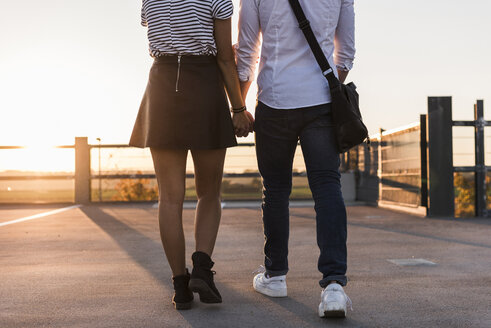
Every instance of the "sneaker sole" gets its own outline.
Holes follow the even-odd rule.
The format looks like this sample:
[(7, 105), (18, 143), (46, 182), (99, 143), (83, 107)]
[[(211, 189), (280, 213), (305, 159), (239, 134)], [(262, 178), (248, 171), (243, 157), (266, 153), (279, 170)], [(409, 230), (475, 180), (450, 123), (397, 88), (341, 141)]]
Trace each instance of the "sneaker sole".
[(346, 316), (346, 315), (345, 311), (341, 310), (335, 310), (331, 311), (324, 311), (324, 315), (321, 317), (326, 318), (345, 318)]
[(269, 289), (263, 289), (256, 286), (253, 286), (254, 290), (259, 293), (270, 297), (277, 298), (287, 297), (287, 290), (273, 291)]
[(222, 303), (222, 301), (221, 297), (214, 292), (208, 285), (206, 282), (200, 279), (191, 279), (189, 283), (189, 288), (191, 291), (199, 294), (201, 302), (210, 304), (215, 303)]

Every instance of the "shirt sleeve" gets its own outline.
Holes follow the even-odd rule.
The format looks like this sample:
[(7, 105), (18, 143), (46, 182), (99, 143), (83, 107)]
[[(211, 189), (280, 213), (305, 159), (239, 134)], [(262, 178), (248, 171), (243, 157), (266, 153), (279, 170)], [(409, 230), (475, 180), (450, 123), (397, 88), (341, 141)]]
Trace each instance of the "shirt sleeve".
[(355, 23), (354, 4), (354, 0), (342, 0), (341, 9), (335, 36), (335, 63), (337, 68), (341, 70), (347, 71), (352, 69), (353, 63), (355, 56)]
[(240, 0), (239, 24), (238, 43), (236, 49), (236, 57), (239, 80), (244, 82), (253, 80), (259, 53), (260, 45), (260, 27), (259, 12), (257, 4), (255, 0)]
[(233, 14), (233, 5), (232, 0), (212, 0), (212, 17), (216, 19), (220, 19), (223, 20), (231, 18)]
[(141, 14), (141, 25), (144, 26), (148, 26), (148, 25), (145, 12), (144, 8), (142, 5)]

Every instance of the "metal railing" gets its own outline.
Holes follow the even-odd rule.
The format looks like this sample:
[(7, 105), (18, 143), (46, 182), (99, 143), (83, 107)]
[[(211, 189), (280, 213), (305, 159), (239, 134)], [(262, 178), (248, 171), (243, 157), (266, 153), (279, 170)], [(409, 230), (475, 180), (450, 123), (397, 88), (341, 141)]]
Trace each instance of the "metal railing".
[[(103, 201), (102, 197), (102, 193), (101, 181), (130, 180), (155, 180), (156, 176), (153, 172), (153, 167), (145, 169), (143, 173), (139, 173), (133, 172), (141, 170), (129, 170), (107, 169), (101, 170), (101, 151), (109, 149), (120, 149), (124, 151), (126, 149), (137, 149), (125, 144), (88, 144), (88, 137), (76, 137), (74, 145), (67, 145), (52, 147), (59, 149), (70, 149), (74, 150), (75, 156), (75, 163), (73, 173), (68, 174), (52, 173), (48, 173), (22, 174), (22, 172), (17, 172), (13, 175), (0, 174), (0, 181), (13, 182), (40, 180), (46, 180), (49, 184), (49, 180), (73, 180), (72, 198), (69, 202), (81, 203), (82, 204), (94, 201)], [(233, 165), (226, 168), (223, 177), (235, 181), (240, 178), (245, 178), (240, 183), (250, 181), (250, 179), (259, 179), (261, 175), (257, 171), (257, 167), (251, 167), (252, 170), (244, 172), (233, 172), (234, 168)], [(239, 158), (241, 163), (244, 161), (251, 162), (250, 150), (245, 151), (245, 155), (240, 153), (240, 149), (249, 148), (253, 148), (255, 143), (240, 143), (237, 148), (239, 148), (239, 153), (228, 157), (235, 157)], [(305, 179), (305, 187), (307, 187), (306, 178), (306, 173), (304, 168), (300, 167), (300, 171), (293, 171), (293, 178)], [(23, 146), (0, 146), (0, 150), (19, 150), (31, 148)], [(35, 202), (41, 202), (38, 200), (32, 201), (33, 197), (27, 197), (26, 201), (20, 200), (14, 201), (14, 203)], [(194, 173), (186, 173), (186, 179), (194, 179)], [(310, 195), (303, 193), (306, 195), (297, 197), (296, 199), (310, 199)], [(97, 163), (90, 160), (95, 157), (98, 157), (99, 167), (97, 168)], [(301, 153), (297, 152), (296, 157), (296, 161), (301, 158)], [(260, 198), (260, 187), (257, 191), (257, 198)], [(149, 154), (146, 154), (144, 160), (148, 160)], [(116, 154), (117, 164), (120, 160)], [(248, 157), (243, 160), (239, 157)], [(5, 201), (0, 200), (0, 203), (5, 203)], [(94, 149), (98, 154), (93, 153)], [(232, 170), (227, 173), (227, 169)], [(155, 185), (154, 181), (150, 184)], [(69, 197), (63, 197), (64, 200)], [(41, 185), (38, 189), (42, 189)], [(248, 167), (252, 165), (245, 165)], [(116, 184), (111, 182), (112, 185)]]
[[(421, 115), (420, 122), (389, 131), (380, 130), (380, 133), (371, 137), (371, 148), (364, 144), (354, 148), (341, 156), (341, 171), (356, 172), (356, 200), (372, 203), (384, 202), (413, 207), (426, 207), (428, 216), (455, 216), (456, 189), (459, 193), (459, 186), (454, 186), (454, 174), (474, 173), (473, 186), (475, 216), (487, 216), (491, 211), (487, 210), (491, 197), (490, 186), (485, 184), (491, 167), (485, 165), (485, 128), (491, 126), (491, 121), (484, 120), (483, 101), (479, 99), (474, 107), (474, 121), (453, 121), (452, 115), (451, 97), (428, 97), (428, 115)], [(0, 181), (61, 180), (74, 180), (73, 201), (77, 203), (88, 203), (96, 200), (95, 195), (102, 201), (101, 181), (155, 179), (153, 167), (145, 172), (105, 170), (101, 171), (101, 152), (105, 149), (126, 149), (131, 147), (125, 144), (88, 144), (88, 137), (77, 137), (74, 145), (57, 146), (58, 149), (73, 149), (75, 153), (75, 172), (67, 174), (17, 174), (13, 176), (0, 175)], [(453, 166), (453, 127), (474, 127), (475, 165)], [(224, 172), (224, 179), (246, 178), (255, 179), (260, 177), (256, 167), (250, 172)], [(98, 150), (99, 169), (95, 170), (91, 158), (91, 150)], [(300, 172), (294, 172), (292, 177), (305, 179), (306, 173), (304, 167)], [(0, 146), (0, 150), (27, 149), (22, 146)], [(99, 181), (98, 194), (92, 193), (94, 181)], [(255, 147), (253, 143), (239, 144), (239, 148)], [(238, 155), (245, 161), (250, 160), (251, 154)], [(185, 178), (194, 179), (194, 174), (188, 173)], [(304, 190), (309, 188), (306, 182)]]
[(381, 129), (379, 133), (371, 137), (371, 148), (364, 144), (357, 147), (356, 152), (358, 159), (358, 166), (357, 199), (372, 203), (385, 202), (414, 207), (425, 206), (422, 195), (421, 181), (424, 181), (422, 167), (422, 159), (420, 148), (422, 130), (419, 122), (388, 131)]
[(474, 166), (453, 166), (453, 172), (474, 172), (475, 194), (475, 212), (476, 216), (484, 217), (488, 215), (487, 206), (487, 188), (486, 183), (487, 171), (491, 171), (491, 166), (486, 166), (485, 161), (485, 126), (491, 126), (491, 121), (486, 121), (484, 118), (484, 109), (483, 100), (478, 100), (474, 106), (474, 120), (470, 121), (453, 121), (451, 126), (466, 127), (474, 127), (474, 142), (475, 164)]
[[(357, 147), (351, 160), (357, 160), (357, 199), (373, 203), (387, 202), (401, 205), (426, 207), (428, 216), (455, 216), (455, 205), (462, 207), (461, 199), (455, 197), (455, 191), (466, 195), (466, 199), (474, 197), (472, 206), (475, 216), (485, 217), (490, 214), (489, 207), (491, 200), (490, 186), (486, 182), (491, 166), (485, 166), (485, 127), (491, 126), (491, 121), (484, 120), (483, 101), (479, 100), (474, 104), (474, 121), (452, 121), (451, 97), (428, 97), (428, 115), (420, 115), (420, 122), (387, 132), (381, 129), (380, 133), (371, 137), (371, 150), (365, 144)], [(454, 166), (453, 159), (454, 153), (452, 127), (474, 127), (474, 153), (475, 166)], [(455, 173), (474, 173), (472, 187), (466, 179), (458, 182), (465, 185), (454, 185), (454, 177)]]
[(421, 206), (421, 156), (420, 145), (421, 135), (420, 122), (391, 131), (381, 131), (380, 136), (380, 159), (379, 163), (380, 191), (380, 200), (382, 201), (411, 206)]

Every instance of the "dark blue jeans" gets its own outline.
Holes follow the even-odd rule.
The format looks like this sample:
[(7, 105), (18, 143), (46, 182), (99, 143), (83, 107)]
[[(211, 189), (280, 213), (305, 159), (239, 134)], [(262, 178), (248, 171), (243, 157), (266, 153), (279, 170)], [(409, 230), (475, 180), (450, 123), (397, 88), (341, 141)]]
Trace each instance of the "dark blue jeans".
[(299, 140), (301, 145), (306, 166), (309, 184), (315, 202), (317, 241), (320, 251), (318, 262), (318, 270), (324, 275), (320, 283), (321, 287), (326, 287), (329, 281), (336, 281), (346, 286), (347, 252), (346, 244), (347, 236), (347, 223), (345, 206), (341, 191), (339, 167), (340, 161), (335, 142), (335, 137), (330, 104), (296, 109), (272, 109), (259, 101), (255, 114), (255, 127), (256, 151), (259, 170), (263, 180), (263, 196), (262, 211), (265, 239), (265, 266), (269, 276), (285, 275), (288, 271), (289, 207), (289, 198), (292, 187), (292, 168), (295, 151)]

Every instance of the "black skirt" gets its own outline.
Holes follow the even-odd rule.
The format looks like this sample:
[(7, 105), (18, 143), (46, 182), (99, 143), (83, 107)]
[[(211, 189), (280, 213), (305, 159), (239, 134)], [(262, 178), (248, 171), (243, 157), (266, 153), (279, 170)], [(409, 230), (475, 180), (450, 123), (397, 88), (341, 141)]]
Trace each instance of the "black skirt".
[(214, 56), (162, 56), (155, 59), (150, 71), (148, 84), (142, 101), (130, 140), (130, 146), (170, 149), (216, 149), (230, 147), (237, 145), (227, 99), (221, 74)]

